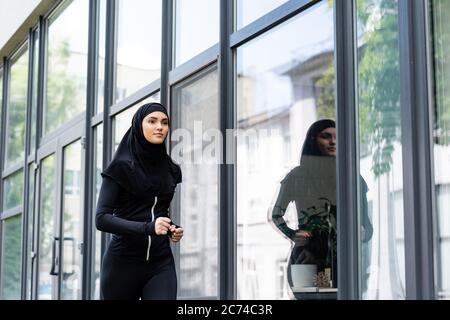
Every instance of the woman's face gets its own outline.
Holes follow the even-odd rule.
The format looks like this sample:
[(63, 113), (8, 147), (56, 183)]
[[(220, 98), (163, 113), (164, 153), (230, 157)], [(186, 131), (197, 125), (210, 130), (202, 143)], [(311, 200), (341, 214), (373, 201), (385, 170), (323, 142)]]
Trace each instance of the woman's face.
[(336, 155), (336, 129), (332, 127), (325, 129), (318, 134), (317, 139), (316, 138), (318, 148), (323, 156), (331, 156), (335, 157)]
[(149, 114), (143, 119), (142, 124), (143, 134), (147, 141), (153, 144), (162, 144), (167, 136), (169, 129), (169, 122), (167, 117), (164, 113), (159, 111), (156, 111)]

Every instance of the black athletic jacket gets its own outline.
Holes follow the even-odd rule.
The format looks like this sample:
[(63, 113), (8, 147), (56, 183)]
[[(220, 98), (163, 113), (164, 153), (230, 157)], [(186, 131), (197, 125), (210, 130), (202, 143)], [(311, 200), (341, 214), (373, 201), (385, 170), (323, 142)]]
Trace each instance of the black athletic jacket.
[(98, 200), (96, 216), (96, 229), (114, 234), (109, 249), (111, 253), (143, 261), (171, 253), (170, 248), (168, 235), (156, 235), (154, 221), (159, 217), (169, 217), (169, 207), (175, 191), (176, 184), (172, 182), (173, 187), (169, 188), (172, 192), (164, 194), (149, 194), (144, 197), (134, 195), (123, 188), (111, 178), (104, 176)]

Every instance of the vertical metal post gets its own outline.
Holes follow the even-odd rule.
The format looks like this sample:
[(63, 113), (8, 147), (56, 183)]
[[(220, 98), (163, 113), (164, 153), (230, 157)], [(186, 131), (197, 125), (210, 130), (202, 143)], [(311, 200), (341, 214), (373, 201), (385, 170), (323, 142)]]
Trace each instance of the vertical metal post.
[(233, 1), (225, 0), (220, 0), (220, 50), (219, 65), (220, 93), (220, 124), (222, 133), (225, 140), (223, 151), (223, 162), (220, 166), (220, 172), (219, 179), (220, 183), (219, 222), (219, 299), (236, 299), (236, 288), (235, 284), (236, 280), (236, 219), (235, 200), (234, 193), (235, 191), (234, 164), (227, 163), (226, 159), (230, 158), (229, 152), (234, 153), (227, 146), (235, 146), (226, 134), (227, 130), (235, 128), (234, 117), (233, 62), (233, 51), (230, 45), (230, 36), (233, 31)]
[(335, 36), (335, 71), (336, 87), (337, 135), (338, 146), (337, 159), (337, 224), (338, 244), (337, 248), (338, 260), (338, 299), (359, 299), (358, 280), (359, 271), (358, 238), (358, 177), (357, 125), (358, 121), (356, 102), (356, 82), (355, 59), (356, 55), (355, 42), (355, 9), (356, 5), (354, 0), (335, 0), (334, 4)]
[(83, 210), (84, 214), (83, 253), (82, 292), (82, 300), (91, 300), (91, 287), (93, 263), (94, 257), (92, 256), (93, 250), (94, 229), (92, 216), (93, 204), (93, 184), (95, 171), (94, 170), (94, 144), (95, 146), (93, 131), (91, 124), (92, 117), (96, 108), (97, 100), (98, 71), (99, 31), (99, 0), (90, 0), (89, 5), (89, 17), (88, 58), (87, 83), (86, 112), (85, 127), (85, 140), (84, 147), (85, 151), (84, 192), (84, 206)]
[(403, 172), (405, 236), (406, 299), (435, 299), (433, 260), (433, 214), (434, 210), (433, 195), (433, 181), (431, 119), (432, 109), (430, 86), (431, 80), (429, 68), (430, 49), (427, 1), (423, 0), (398, 0), (399, 21), (401, 96), (403, 162)]

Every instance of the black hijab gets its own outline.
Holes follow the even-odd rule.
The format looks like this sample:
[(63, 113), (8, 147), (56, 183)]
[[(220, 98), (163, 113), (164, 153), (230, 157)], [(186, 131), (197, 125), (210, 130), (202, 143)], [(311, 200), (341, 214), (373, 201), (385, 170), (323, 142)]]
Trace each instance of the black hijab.
[(142, 124), (144, 118), (150, 113), (159, 111), (162, 112), (169, 118), (166, 108), (162, 105), (158, 103), (151, 103), (143, 105), (138, 109), (133, 117), (131, 126), (122, 139), (112, 161), (106, 169), (102, 172), (102, 176), (106, 176), (114, 180), (125, 189), (131, 193), (140, 196), (144, 196), (150, 193), (155, 194), (162, 194), (167, 193), (174, 189), (175, 185), (181, 182), (181, 171), (179, 166), (175, 164), (167, 153), (165, 143), (159, 144), (153, 144), (147, 141), (143, 133)]
[(317, 142), (317, 136), (324, 130), (331, 127), (335, 129), (335, 121), (330, 119), (324, 119), (316, 121), (312, 124), (308, 130), (304, 144), (302, 150), (302, 157), (308, 155), (317, 156), (321, 156), (322, 154), (318, 147)]

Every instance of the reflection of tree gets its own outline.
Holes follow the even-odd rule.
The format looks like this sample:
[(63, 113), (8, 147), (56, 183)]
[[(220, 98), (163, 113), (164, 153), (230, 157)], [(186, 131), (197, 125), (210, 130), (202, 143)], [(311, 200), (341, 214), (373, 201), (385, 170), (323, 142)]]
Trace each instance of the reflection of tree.
[(22, 169), (20, 172), (16, 173), (10, 177), (6, 180), (7, 182), (6, 187), (7, 185), (6, 193), (6, 197), (5, 201), (6, 205), (6, 209), (9, 209), (18, 206), (22, 203), (23, 189), (23, 174)]
[(6, 145), (8, 146), (7, 153), (7, 162), (13, 163), (21, 157), (23, 156), (25, 143), (25, 127), (26, 123), (25, 119), (26, 113), (28, 65), (28, 51), (25, 51), (19, 59), (12, 65), (11, 70), (10, 96), (8, 110), (7, 114), (8, 118), (7, 142)]
[(330, 66), (324, 72), (322, 77), (316, 82), (316, 86), (323, 89), (322, 93), (318, 96), (317, 101), (317, 106), (318, 118), (322, 118), (335, 119), (335, 102), (334, 79), (335, 73), (333, 61), (330, 61)]
[(361, 144), (367, 144), (373, 152), (372, 170), (376, 176), (389, 172), (393, 161), (392, 156), (395, 142), (400, 140), (400, 93), (399, 60), (398, 25), (397, 1), (387, 0), (357, 0), (358, 9), (357, 14), (362, 26), (366, 27), (362, 40), (362, 45), (359, 50), (358, 78), (359, 96), (360, 130)]
[(41, 208), (40, 212), (41, 216), (40, 230), (40, 256), (47, 260), (51, 256), (52, 244), (54, 203), (55, 192), (54, 191), (54, 185), (55, 165), (54, 156), (50, 156), (44, 160), (43, 164), (42, 175)]
[(1, 297), (3, 299), (20, 299), (21, 269), (21, 214), (6, 220), (4, 226), (4, 248), (5, 248), (3, 256), (3, 274), (2, 279), (3, 281)]
[(434, 56), (435, 66), (434, 70), (435, 76), (435, 93), (436, 101), (434, 125), (434, 129), (435, 143), (443, 145), (450, 145), (450, 95), (448, 94), (450, 91), (450, 60), (448, 57), (448, 50), (450, 47), (450, 31), (448, 28), (448, 21), (450, 21), (450, 1), (446, 0), (435, 0), (431, 2), (434, 14), (433, 19), (433, 24), (434, 30), (433, 34), (434, 46)]
[[(372, 150), (373, 159), (372, 164), (372, 169), (375, 175), (379, 176), (390, 171), (393, 159), (394, 143), (400, 140), (400, 89), (399, 66), (399, 49), (397, 19), (397, 1), (387, 0), (357, 0), (357, 11), (358, 27), (364, 26), (363, 37), (359, 39), (358, 60), (358, 93), (360, 140), (361, 145), (366, 145), (365, 149)], [(319, 82), (325, 89), (318, 99), (319, 110), (327, 116), (329, 107), (334, 105), (334, 67), (332, 63)]]
[(78, 113), (77, 108), (78, 103), (76, 94), (77, 84), (77, 79), (72, 75), (68, 73), (68, 68), (71, 57), (71, 53), (69, 50), (69, 44), (67, 40), (64, 41), (54, 42), (48, 47), (48, 69), (46, 97), (45, 122), (46, 133), (60, 126), (67, 120)]

